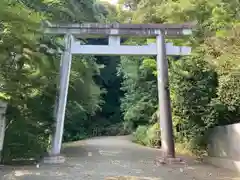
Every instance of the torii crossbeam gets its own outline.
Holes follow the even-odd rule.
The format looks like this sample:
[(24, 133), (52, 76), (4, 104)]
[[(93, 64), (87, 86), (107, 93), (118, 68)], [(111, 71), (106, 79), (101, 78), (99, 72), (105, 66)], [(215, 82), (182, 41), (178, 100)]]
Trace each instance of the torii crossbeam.
[[(169, 157), (175, 157), (175, 152), (173, 136), (171, 111), (169, 90), (168, 73), (168, 62), (165, 55), (190, 55), (191, 51), (191, 47), (184, 47), (175, 46), (170, 43), (165, 43), (165, 37), (170, 38), (178, 38), (187, 35), (191, 35), (192, 24), (114, 24), (84, 23), (86, 24), (49, 24), (44, 27), (46, 34), (64, 35), (65, 43), (65, 49), (62, 55), (61, 70), (60, 75), (61, 79), (56, 121), (56, 128), (54, 136), (51, 155), (55, 157), (59, 156), (61, 148), (64, 125), (65, 112), (67, 99), (69, 80), (71, 65), (72, 55), (77, 54), (108, 55), (153, 55), (157, 57), (158, 87), (159, 106), (160, 118), (161, 135), (162, 149), (165, 155)], [(121, 37), (151, 37), (156, 39), (156, 42), (151, 44), (139, 46), (125, 45), (121, 45)], [(76, 40), (76, 38), (98, 38), (100, 37), (109, 38), (108, 45), (89, 45), (81, 44), (81, 42)]]

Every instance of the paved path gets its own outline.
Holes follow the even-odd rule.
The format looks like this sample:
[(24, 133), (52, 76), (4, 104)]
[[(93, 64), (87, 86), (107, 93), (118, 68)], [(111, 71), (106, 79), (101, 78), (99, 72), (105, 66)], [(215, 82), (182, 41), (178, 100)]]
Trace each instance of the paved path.
[(234, 173), (207, 165), (196, 163), (189, 160), (187, 165), (180, 164), (164, 165), (157, 166), (154, 161), (155, 158), (160, 155), (160, 150), (152, 149), (140, 146), (132, 143), (125, 137), (104, 137), (102, 138), (95, 138), (88, 140), (67, 144), (63, 151), (67, 158), (66, 163), (59, 165), (42, 165), (38, 168), (35, 166), (31, 166), (12, 168), (2, 167), (0, 173), (2, 180), (105, 180), (181, 180), (240, 180), (240, 178)]

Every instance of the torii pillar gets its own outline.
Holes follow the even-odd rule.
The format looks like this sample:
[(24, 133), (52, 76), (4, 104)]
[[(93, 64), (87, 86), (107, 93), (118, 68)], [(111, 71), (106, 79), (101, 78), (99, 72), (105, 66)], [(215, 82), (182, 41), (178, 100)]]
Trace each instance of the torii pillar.
[[(64, 35), (65, 43), (65, 49), (62, 55), (60, 78), (60, 88), (57, 113), (56, 122), (56, 128), (53, 140), (53, 144), (51, 154), (52, 159), (47, 159), (48, 162), (53, 163), (58, 163), (64, 161), (64, 158), (61, 158), (60, 153), (61, 148), (64, 125), (65, 112), (67, 99), (69, 80), (72, 56), (74, 54), (110, 55), (153, 55), (157, 57), (158, 87), (160, 121), (162, 150), (165, 157), (175, 158), (175, 152), (172, 122), (168, 76), (168, 66), (167, 55), (189, 55), (191, 51), (191, 48), (174, 46), (170, 43), (165, 44), (165, 37), (172, 38), (178, 38), (182, 36), (191, 34), (192, 24), (180, 24), (182, 25), (174, 24), (106, 24), (88, 23), (86, 24), (54, 25), (50, 24), (44, 29), (46, 34)], [(122, 36), (135, 37), (156, 37), (156, 43), (141, 46), (121, 45), (120, 40)], [(109, 39), (109, 45), (82, 45), (80, 41), (75, 41), (75, 37), (87, 38), (92, 37), (106, 37), (107, 35)]]

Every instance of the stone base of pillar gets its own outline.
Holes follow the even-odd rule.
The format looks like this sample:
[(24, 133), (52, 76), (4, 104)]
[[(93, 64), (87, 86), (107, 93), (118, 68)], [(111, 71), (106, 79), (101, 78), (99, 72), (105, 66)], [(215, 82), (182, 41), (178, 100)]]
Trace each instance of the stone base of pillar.
[(185, 162), (182, 158), (174, 157), (176, 158), (168, 157), (157, 157), (155, 160), (155, 165), (160, 166), (158, 165), (163, 165), (176, 164), (180, 164), (184, 165), (186, 164), (186, 160)]
[(52, 156), (44, 157), (42, 163), (47, 164), (61, 164), (65, 162), (66, 161), (65, 157), (61, 155), (56, 155), (58, 156)]

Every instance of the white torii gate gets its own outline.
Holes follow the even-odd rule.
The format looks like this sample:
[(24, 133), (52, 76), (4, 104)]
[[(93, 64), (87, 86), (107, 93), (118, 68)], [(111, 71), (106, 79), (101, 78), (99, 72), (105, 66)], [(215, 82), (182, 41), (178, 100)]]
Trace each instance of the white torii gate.
[[(191, 34), (191, 24), (173, 25), (175, 24), (104, 24), (88, 23), (86, 24), (54, 25), (49, 24), (45, 29), (46, 34), (64, 35), (65, 44), (64, 42), (65, 49), (62, 54), (60, 78), (60, 88), (57, 112), (55, 133), (53, 139), (52, 150), (51, 154), (53, 159), (47, 162), (56, 163), (59, 161), (60, 152), (61, 148), (64, 125), (65, 111), (66, 107), (70, 73), (72, 56), (76, 54), (107, 55), (152, 55), (157, 56), (158, 86), (158, 91), (159, 103), (162, 149), (166, 156), (171, 157), (175, 157), (175, 153), (173, 135), (169, 90), (168, 75), (168, 62), (165, 55), (190, 55), (191, 51), (191, 47), (181, 46), (175, 46), (171, 43), (165, 43), (165, 37), (173, 38)], [(146, 45), (139, 46), (129, 45), (121, 45), (121, 37), (135, 36), (140, 37), (155, 37), (157, 42)], [(105, 37), (108, 36), (108, 45), (85, 45), (75, 39), (75, 37), (87, 38), (92, 37)]]
[[(141, 55), (143, 56), (152, 55), (156, 56), (157, 54), (157, 45), (156, 43), (152, 43), (147, 45), (138, 46), (126, 45), (120, 45), (120, 37), (116, 36), (109, 36), (109, 44), (107, 45), (84, 45), (79, 41), (75, 41), (73, 37), (71, 48), (71, 52), (74, 56), (74, 54), (95, 55), (106, 55), (110, 56), (113, 55), (117, 56), (122, 55), (128, 56), (126, 55), (137, 55), (137, 56)], [(166, 54), (169, 55), (180, 55), (178, 56), (185, 55), (190, 55), (191, 51), (191, 47), (181, 46), (174, 46), (173, 43), (166, 43)]]

